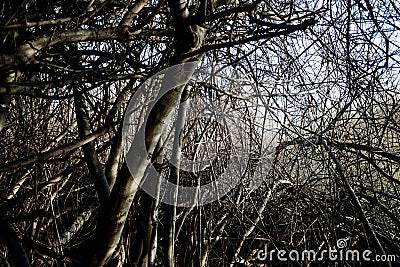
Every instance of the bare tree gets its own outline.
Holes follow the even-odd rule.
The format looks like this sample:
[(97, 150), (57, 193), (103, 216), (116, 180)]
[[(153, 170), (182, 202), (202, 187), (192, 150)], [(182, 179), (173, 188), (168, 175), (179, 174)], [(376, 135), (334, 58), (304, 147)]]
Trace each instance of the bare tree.
[[(265, 244), (272, 249), (321, 251), (330, 247), (337, 247), (337, 240), (347, 240), (347, 249), (372, 250), (374, 254), (394, 256), (394, 265), (399, 263), (400, 194), (399, 169), (399, 87), (398, 58), (400, 6), (393, 0), (328, 1), (298, 0), (284, 1), (215, 1), (203, 0), (131, 1), (87, 0), (80, 1), (6, 0), (0, 4), (0, 131), (1, 138), (0, 191), (1, 234), (0, 261), (2, 265), (28, 266), (57, 265), (88, 266), (257, 266), (266, 263), (256, 257)], [(133, 135), (133, 148), (147, 150), (147, 157), (135, 157), (129, 169), (123, 155), (123, 120), (128, 101), (148, 78), (167, 67), (194, 61), (187, 73), (196, 67), (211, 70), (215, 78), (207, 82), (195, 80), (175, 87), (160, 99), (150, 113), (145, 127), (136, 129), (145, 132), (145, 143)], [(169, 206), (150, 196), (135, 181), (145, 181), (148, 174), (148, 158), (164, 178), (176, 184), (195, 187), (220, 179), (233, 155), (234, 138), (249, 141), (251, 156), (238, 184), (229, 194), (208, 205), (184, 207)], [(225, 130), (215, 118), (197, 118), (193, 106), (201, 107), (197, 99), (220, 105), (239, 114), (232, 121), (242, 126), (245, 133)], [(195, 161), (215, 143), (213, 158), (203, 170), (182, 170), (182, 156)], [(279, 261), (275, 258), (267, 264), (278, 267)], [(250, 186), (257, 180), (263, 181), (256, 189)], [(138, 105), (137, 109), (143, 113), (146, 107)], [(174, 197), (177, 202), (180, 194), (176, 190)], [(353, 263), (340, 262), (344, 267)], [(324, 260), (325, 265), (336, 263)], [(177, 105), (187, 100), (184, 107)]]

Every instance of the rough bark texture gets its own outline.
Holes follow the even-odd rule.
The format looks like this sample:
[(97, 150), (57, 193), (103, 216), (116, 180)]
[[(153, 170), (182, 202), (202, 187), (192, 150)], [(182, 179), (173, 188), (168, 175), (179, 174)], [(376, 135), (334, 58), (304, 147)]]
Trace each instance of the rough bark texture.
[[(104, 266), (111, 256), (117, 246), (131, 205), (138, 188), (137, 181), (143, 178), (147, 165), (147, 159), (143, 158), (134, 158), (130, 172), (125, 162), (117, 178), (110, 196), (103, 210), (103, 215), (97, 229), (95, 253), (91, 261), (90, 266)], [(185, 22), (189, 15), (185, 1), (170, 0), (169, 5), (172, 13), (177, 39), (175, 46), (175, 58), (171, 58), (172, 63), (184, 62), (189, 60), (180, 56), (189, 51), (199, 48), (203, 42), (204, 34), (201, 27), (194, 27), (190, 26)], [(146, 135), (145, 145), (150, 158), (151, 158), (162, 134), (168, 118), (179, 102), (184, 86), (180, 86), (166, 93), (155, 106), (150, 114), (147, 122), (146, 129), (142, 128), (141, 130), (145, 130)], [(134, 139), (131, 149), (142, 149), (141, 140)], [(191, 60), (198, 59), (199, 55), (197, 58), (191, 58)]]

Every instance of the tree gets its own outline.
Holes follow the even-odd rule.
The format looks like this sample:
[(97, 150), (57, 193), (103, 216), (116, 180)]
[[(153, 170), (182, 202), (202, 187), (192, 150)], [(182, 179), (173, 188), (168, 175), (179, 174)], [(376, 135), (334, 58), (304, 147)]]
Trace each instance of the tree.
[[(66, 263), (86, 266), (215, 265), (256, 264), (255, 254), (262, 240), (278, 249), (295, 249), (302, 246), (312, 249), (333, 246), (338, 238), (352, 238), (351, 247), (372, 250), (378, 254), (398, 254), (399, 213), (395, 208), (399, 201), (398, 158), (397, 53), (399, 26), (394, 18), (400, 14), (396, 2), (369, 1), (243, 1), (125, 1), (17, 1), (5, 0), (1, 7), (0, 32), (3, 41), (0, 47), (0, 127), (2, 142), (0, 173), (1, 188), (4, 192), (0, 208), (4, 233), (0, 238), (4, 242), (3, 261), (22, 266)], [(191, 120), (196, 115), (177, 105), (184, 100), (206, 99), (207, 103), (219, 102), (244, 115), (238, 119), (248, 133), (245, 139), (252, 141), (252, 157), (239, 185), (228, 195), (213, 204), (183, 208), (166, 205), (146, 194), (134, 181), (145, 180), (149, 165), (146, 157), (137, 157), (129, 169), (123, 156), (123, 120), (128, 101), (148, 78), (167, 67), (194, 61), (198, 67), (212, 69), (218, 78), (207, 83), (192, 83), (175, 87), (156, 103), (147, 120), (145, 147), (156, 169), (173, 182), (194, 186), (218, 179), (232, 156), (233, 137), (239, 133), (226, 131), (213, 120)], [(178, 159), (183, 155), (195, 159), (202, 149), (201, 142), (218, 144), (215, 158), (203, 172), (188, 172), (168, 164), (168, 156)], [(176, 131), (172, 147), (166, 143), (173, 134), (173, 118), (182, 124), (182, 134)], [(266, 174), (258, 169), (265, 155), (271, 158), (271, 167)], [(263, 185), (250, 193), (248, 183), (263, 176)], [(135, 148), (141, 145), (134, 139)], [(370, 246), (362, 246), (365, 239)], [(363, 227), (356, 226), (359, 219)]]

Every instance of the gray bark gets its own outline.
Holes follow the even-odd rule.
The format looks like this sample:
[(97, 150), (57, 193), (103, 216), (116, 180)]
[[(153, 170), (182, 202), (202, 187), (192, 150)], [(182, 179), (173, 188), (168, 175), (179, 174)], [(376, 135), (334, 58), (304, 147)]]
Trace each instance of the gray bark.
[[(174, 195), (174, 202), (177, 203), (178, 191), (178, 186), (180, 178), (179, 172), (179, 168), (181, 159), (181, 151), (183, 136), (183, 130), (186, 119), (186, 115), (188, 104), (188, 100), (190, 89), (188, 85), (183, 93), (181, 102), (183, 102), (180, 106), (176, 123), (175, 128), (174, 143), (171, 161), (172, 165), (171, 164), (170, 181), (176, 184)], [(169, 236), (167, 256), (168, 254), (168, 266), (175, 267), (175, 249), (176, 227), (176, 205), (169, 206), (168, 213), (169, 227), (169, 231), (168, 238)]]
[[(158, 101), (149, 115), (145, 129), (141, 127), (142, 135), (145, 133), (145, 145), (141, 139), (135, 138), (126, 158), (132, 159), (129, 169), (125, 161), (118, 175), (114, 186), (104, 208), (101, 212), (100, 219), (96, 233), (96, 245), (94, 254), (91, 259), (90, 266), (104, 266), (112, 255), (118, 244), (128, 214), (135, 195), (138, 190), (138, 181), (142, 181), (148, 162), (147, 158), (136, 156), (148, 153), (148, 157), (151, 158), (168, 122), (168, 118), (179, 102), (184, 86), (178, 86), (167, 93)], [(186, 21), (189, 15), (185, 1), (170, 0), (168, 3), (173, 17), (173, 21), (176, 32), (177, 43), (175, 49), (175, 54), (171, 60), (171, 64), (174, 64), (198, 60), (201, 55), (190, 58), (182, 58), (181, 55), (194, 49), (198, 49), (203, 42), (204, 35), (203, 28), (191, 26)], [(182, 72), (164, 78), (163, 84), (168, 88), (168, 83), (174, 80), (177, 76), (182, 80)]]

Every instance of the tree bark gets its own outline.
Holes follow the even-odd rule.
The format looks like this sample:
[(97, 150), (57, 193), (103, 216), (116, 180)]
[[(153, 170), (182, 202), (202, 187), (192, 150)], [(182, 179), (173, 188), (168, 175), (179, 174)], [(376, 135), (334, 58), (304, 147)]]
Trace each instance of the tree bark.
[[(94, 140), (83, 145), (83, 149), (85, 158), (87, 164), (100, 202), (102, 205), (106, 200), (110, 193), (110, 188), (105, 175), (104, 170), (99, 160), (95, 147)], [(85, 137), (91, 134), (90, 123), (86, 108), (82, 96), (78, 94), (75, 98), (75, 105), (77, 120), (78, 128), (80, 137)]]
[(167, 252), (168, 258), (168, 266), (173, 267), (175, 266), (175, 249), (176, 227), (176, 206), (178, 194), (178, 188), (180, 177), (179, 169), (181, 158), (181, 151), (183, 136), (183, 132), (184, 126), (186, 119), (186, 115), (188, 104), (188, 100), (190, 89), (188, 85), (182, 95), (181, 103), (178, 113), (178, 115), (175, 127), (174, 143), (171, 161), (170, 182), (176, 184), (175, 191), (173, 194), (175, 205), (168, 206), (167, 211), (169, 231), (168, 238), (168, 248)]
[[(151, 158), (166, 126), (171, 113), (177, 105), (181, 97), (184, 86), (178, 86), (167, 93), (156, 103), (147, 120), (146, 128), (141, 127), (140, 131), (145, 131), (145, 145), (140, 138), (135, 138), (127, 155), (132, 161), (129, 168), (125, 161), (117, 177), (115, 184), (104, 208), (100, 213), (100, 220), (96, 230), (96, 242), (95, 251), (91, 259), (90, 267), (104, 266), (108, 261), (117, 246), (120, 239), (123, 228), (125, 222), (135, 195), (139, 188), (137, 181), (142, 181), (148, 162), (147, 158), (136, 156), (139, 154), (148, 154), (148, 158)], [(190, 61), (197, 61), (201, 55), (190, 58), (182, 58), (181, 55), (194, 49), (198, 49), (204, 43), (204, 28), (186, 23), (189, 13), (185, 0), (170, 0), (168, 4), (171, 10), (176, 36), (175, 52), (170, 61), (172, 65), (175, 64)], [(164, 78), (163, 83), (167, 88), (169, 83), (178, 77), (182, 80), (182, 73), (191, 74), (189, 69), (183, 70), (169, 75), (172, 75)], [(191, 67), (195, 67), (195, 63)]]

